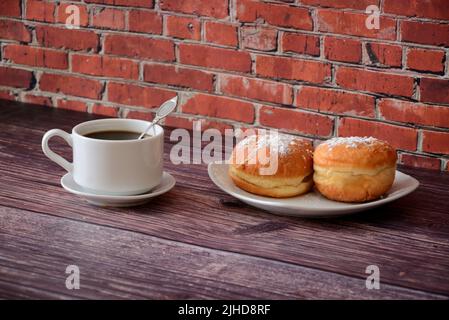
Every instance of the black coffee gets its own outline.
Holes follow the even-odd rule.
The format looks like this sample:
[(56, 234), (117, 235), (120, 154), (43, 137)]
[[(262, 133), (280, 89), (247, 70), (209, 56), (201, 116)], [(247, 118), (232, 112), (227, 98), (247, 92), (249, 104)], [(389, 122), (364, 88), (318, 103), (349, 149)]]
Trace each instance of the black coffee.
[[(95, 132), (87, 134), (84, 136), (86, 137), (94, 139), (105, 140), (119, 140), (117, 141), (126, 140), (136, 140), (142, 134), (140, 133), (133, 132), (127, 131), (98, 131), (100, 132)], [(151, 136), (150, 135), (145, 135), (144, 139)]]

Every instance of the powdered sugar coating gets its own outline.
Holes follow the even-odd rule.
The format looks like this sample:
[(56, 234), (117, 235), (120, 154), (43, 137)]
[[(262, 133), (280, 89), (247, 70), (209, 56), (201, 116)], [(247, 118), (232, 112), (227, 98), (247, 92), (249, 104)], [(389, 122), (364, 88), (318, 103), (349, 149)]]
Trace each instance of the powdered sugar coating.
[(239, 147), (246, 147), (250, 146), (252, 147), (256, 146), (254, 152), (267, 148), (273, 151), (278, 153), (280, 155), (284, 155), (288, 153), (291, 145), (297, 145), (299, 142), (298, 138), (294, 136), (280, 133), (276, 134), (271, 133), (267, 134), (257, 135), (252, 135), (240, 141), (238, 144)]
[(326, 141), (323, 144), (327, 145), (329, 151), (333, 149), (335, 147), (340, 145), (344, 145), (347, 148), (356, 148), (360, 145), (365, 145), (369, 147), (370, 146), (381, 141), (373, 137), (337, 137)]

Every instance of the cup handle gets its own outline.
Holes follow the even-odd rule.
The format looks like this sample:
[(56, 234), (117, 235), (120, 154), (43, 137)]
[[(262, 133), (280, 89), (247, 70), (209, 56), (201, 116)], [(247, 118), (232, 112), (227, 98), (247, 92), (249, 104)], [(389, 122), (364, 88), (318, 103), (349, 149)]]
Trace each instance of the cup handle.
[(56, 136), (63, 138), (72, 148), (72, 136), (68, 133), (59, 129), (53, 129), (45, 133), (42, 140), (42, 149), (45, 155), (50, 159), (62, 167), (70, 173), (73, 171), (73, 164), (69, 162), (61, 156), (52, 151), (49, 147), (48, 143), (51, 138)]

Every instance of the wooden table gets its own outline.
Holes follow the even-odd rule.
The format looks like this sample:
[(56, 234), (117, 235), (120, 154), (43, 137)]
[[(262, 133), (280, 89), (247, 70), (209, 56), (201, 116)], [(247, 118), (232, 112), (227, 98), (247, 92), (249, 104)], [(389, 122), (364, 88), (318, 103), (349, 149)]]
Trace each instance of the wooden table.
[[(416, 192), (395, 202), (374, 210), (342, 218), (315, 220), (276, 216), (248, 206), (219, 190), (208, 177), (206, 165), (173, 165), (167, 160), (171, 142), (166, 138), (166, 170), (175, 176), (177, 184), (173, 190), (143, 206), (124, 209), (94, 207), (62, 189), (58, 182), (64, 171), (44, 156), (40, 146), (42, 135), (50, 128), (70, 129), (76, 124), (95, 117), (87, 114), (0, 101), (0, 298), (149, 298), (154, 299), (191, 298), (238, 299), (242, 298), (281, 299), (323, 298), (365, 299), (372, 298), (391, 299), (448, 299), (449, 293), (449, 174), (418, 169), (399, 168), (417, 178), (422, 184)], [(368, 290), (365, 285), (367, 265), (377, 265), (380, 269), (380, 290)], [(65, 285), (67, 265), (77, 265), (80, 270), (80, 290), (68, 290)], [(61, 154), (70, 155), (70, 149), (62, 143), (53, 143)]]

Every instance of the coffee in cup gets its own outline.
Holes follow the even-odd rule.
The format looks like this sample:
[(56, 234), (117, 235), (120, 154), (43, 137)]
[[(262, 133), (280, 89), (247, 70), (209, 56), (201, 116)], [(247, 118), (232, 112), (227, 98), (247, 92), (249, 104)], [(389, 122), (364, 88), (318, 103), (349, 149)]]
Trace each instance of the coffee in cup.
[[(132, 132), (128, 131), (101, 131), (97, 132), (93, 132), (86, 135), (85, 136), (89, 138), (95, 139), (106, 140), (116, 140), (120, 141), (127, 140), (135, 140), (139, 138), (141, 134), (141, 133)], [(142, 138), (146, 138), (152, 136), (147, 134)]]

